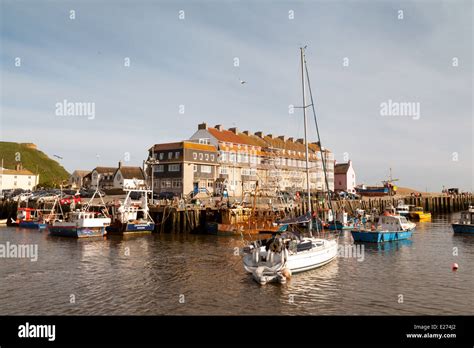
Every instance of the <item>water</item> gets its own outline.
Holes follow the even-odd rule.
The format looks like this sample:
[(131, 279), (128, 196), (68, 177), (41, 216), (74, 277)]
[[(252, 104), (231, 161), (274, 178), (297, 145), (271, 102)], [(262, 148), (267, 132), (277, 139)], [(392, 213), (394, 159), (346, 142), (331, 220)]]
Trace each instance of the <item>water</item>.
[[(355, 258), (340, 258), (321, 268), (296, 275), (285, 285), (275, 284), (259, 286), (243, 271), (241, 257), (234, 255), (234, 248), (243, 245), (239, 238), (193, 235), (156, 234), (137, 237), (109, 237), (105, 239), (79, 240), (48, 236), (47, 232), (6, 227), (0, 227), (0, 243), (38, 244), (38, 259), (35, 263), (27, 259), (0, 259), (0, 314), (26, 314), (49, 315), (57, 314), (112, 315), (208, 314), (221, 315), (240, 314), (247, 315), (254, 314), (273, 315), (280, 314), (345, 315), (368, 314), (410, 315), (419, 314), (472, 314), (474, 310), (474, 235), (466, 236), (454, 235), (449, 224), (458, 214), (434, 217), (432, 222), (418, 223), (412, 240), (365, 246), (364, 260), (360, 262)], [(351, 243), (350, 233), (346, 232), (340, 242)], [(453, 262), (460, 264), (457, 273), (450, 270)], [(455, 246), (459, 256), (452, 256)]]

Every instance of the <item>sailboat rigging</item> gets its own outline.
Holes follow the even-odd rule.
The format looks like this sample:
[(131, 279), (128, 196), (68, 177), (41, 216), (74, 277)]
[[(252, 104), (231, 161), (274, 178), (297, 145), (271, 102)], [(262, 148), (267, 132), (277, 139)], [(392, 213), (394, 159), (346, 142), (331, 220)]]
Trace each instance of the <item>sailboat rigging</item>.
[[(306, 108), (312, 105), (314, 117), (316, 121), (316, 115), (314, 107), (314, 102), (309, 83), (309, 76), (305, 56), (305, 47), (300, 48), (302, 88), (303, 98), (304, 134), (305, 138), (307, 193), (307, 214), (298, 218), (280, 221), (281, 231), (274, 233), (272, 238), (262, 241), (255, 241), (247, 248), (243, 260), (245, 270), (261, 285), (274, 281), (285, 283), (287, 278), (291, 277), (291, 274), (305, 271), (320, 267), (334, 260), (337, 255), (338, 241), (336, 235), (331, 238), (317, 238), (312, 235), (314, 227), (319, 235), (319, 226), (318, 215), (314, 223), (311, 211), (311, 187), (309, 167), (309, 153)], [(319, 129), (316, 122), (317, 133), (329, 203), (330, 201), (330, 193), (326, 171), (326, 164), (319, 134)], [(311, 104), (306, 106), (306, 78), (308, 82), (308, 87), (310, 92)], [(298, 229), (298, 225), (304, 225), (309, 236), (304, 236)]]

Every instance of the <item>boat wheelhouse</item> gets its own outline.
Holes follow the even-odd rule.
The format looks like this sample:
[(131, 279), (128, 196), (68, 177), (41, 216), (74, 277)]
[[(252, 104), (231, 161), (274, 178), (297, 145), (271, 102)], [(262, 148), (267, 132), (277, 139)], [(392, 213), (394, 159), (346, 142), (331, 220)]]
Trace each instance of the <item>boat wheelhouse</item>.
[(460, 220), (452, 224), (452, 226), (454, 233), (461, 233), (474, 234), (474, 206), (470, 206), (467, 211), (465, 211), (461, 212), (461, 215)]
[(363, 242), (371, 242), (376, 243), (400, 240), (411, 238), (412, 233), (416, 226), (414, 223), (408, 221), (405, 217), (397, 215), (383, 215), (379, 217), (377, 225), (370, 225), (370, 229), (366, 228), (367, 224), (359, 229), (350, 231), (354, 240), (354, 241)]

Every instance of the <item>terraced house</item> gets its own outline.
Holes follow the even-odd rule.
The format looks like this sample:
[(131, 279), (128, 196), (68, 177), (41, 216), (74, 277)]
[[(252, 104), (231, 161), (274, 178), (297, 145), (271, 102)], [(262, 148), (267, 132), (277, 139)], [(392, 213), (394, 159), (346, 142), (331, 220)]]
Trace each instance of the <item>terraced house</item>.
[[(218, 174), (216, 181), (220, 187), (225, 187), (231, 196), (240, 196), (246, 192), (253, 191), (258, 181), (259, 189), (272, 194), (277, 190), (284, 191), (293, 191), (304, 190), (306, 186), (305, 144), (303, 139), (295, 139), (284, 136), (276, 136), (259, 131), (252, 134), (248, 131), (239, 132), (237, 127), (225, 129), (220, 125), (208, 127), (206, 123), (200, 123), (195, 133), (190, 137), (191, 141), (214, 146), (218, 152)], [(320, 191), (327, 190), (324, 180), (320, 148), (317, 143), (310, 143), (309, 148), (310, 183), (312, 191)], [(329, 189), (334, 191), (334, 158), (332, 153), (324, 148), (323, 153), (326, 159)]]

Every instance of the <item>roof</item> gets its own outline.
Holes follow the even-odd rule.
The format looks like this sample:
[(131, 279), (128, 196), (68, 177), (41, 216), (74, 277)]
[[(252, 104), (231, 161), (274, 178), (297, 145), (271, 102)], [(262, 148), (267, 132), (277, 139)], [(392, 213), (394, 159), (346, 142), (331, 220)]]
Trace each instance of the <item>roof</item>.
[(268, 146), (267, 142), (266, 142), (261, 138), (257, 136), (251, 134), (239, 133), (238, 135), (245, 143), (249, 145), (261, 147), (263, 148)]
[(112, 173), (116, 171), (117, 168), (115, 167), (97, 167), (92, 170), (95, 171), (93, 170), (97, 171), (100, 174), (108, 173)]
[(206, 151), (217, 152), (217, 150), (214, 145), (206, 144), (201, 144), (196, 142), (188, 141), (180, 141), (182, 142), (164, 143), (160, 144), (156, 144), (149, 149), (150, 152), (153, 148), (153, 151), (173, 150), (185, 148), (200, 150)]
[(36, 175), (30, 171), (25, 169), (17, 170), (2, 168), (4, 169), (0, 169), (0, 174), (15, 175)]
[(121, 174), (124, 179), (137, 179), (144, 180), (145, 178), (142, 168), (138, 167), (124, 166), (119, 167), (121, 168), (117, 168), (117, 171), (120, 170)]
[(240, 144), (242, 144), (251, 145), (238, 135), (231, 131), (227, 130), (219, 130), (215, 128), (209, 127), (208, 130), (218, 141), (225, 142)]
[(90, 173), (90, 171), (86, 170), (76, 170), (71, 174), (74, 175), (82, 177), (86, 177), (85, 176)]
[(336, 164), (334, 168), (334, 174), (346, 174), (350, 166), (350, 164), (348, 163), (339, 163), (341, 164)]

